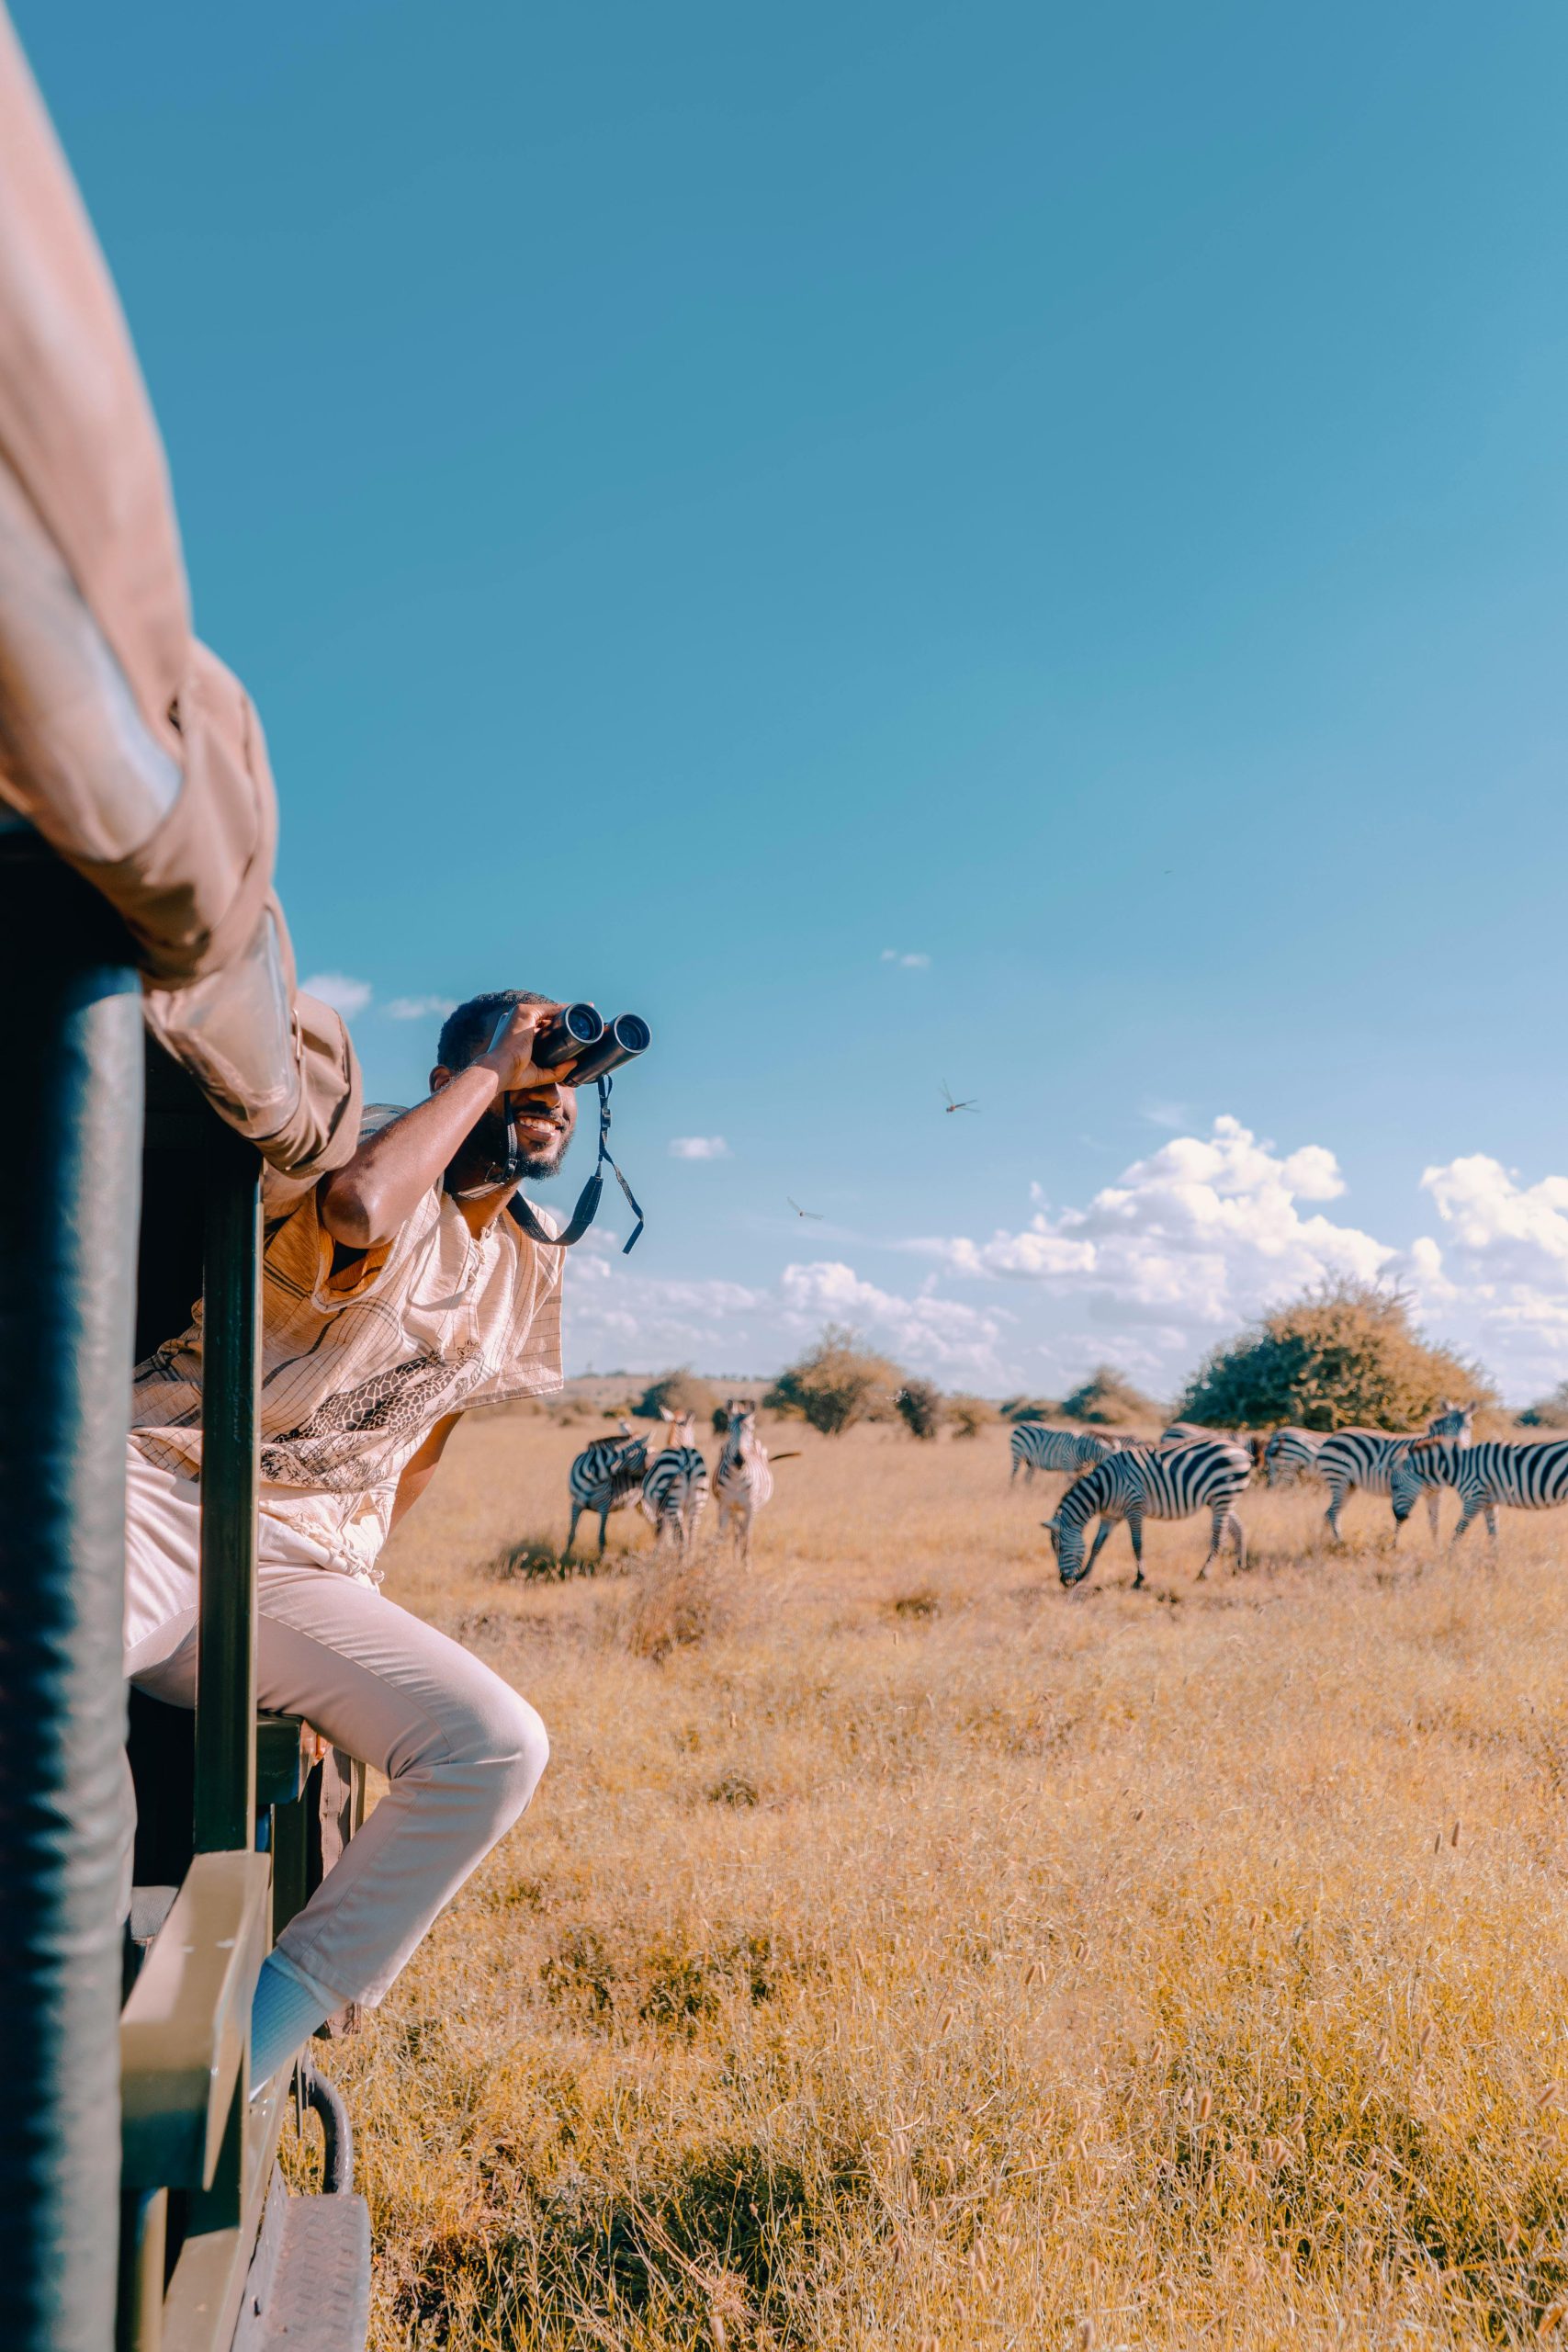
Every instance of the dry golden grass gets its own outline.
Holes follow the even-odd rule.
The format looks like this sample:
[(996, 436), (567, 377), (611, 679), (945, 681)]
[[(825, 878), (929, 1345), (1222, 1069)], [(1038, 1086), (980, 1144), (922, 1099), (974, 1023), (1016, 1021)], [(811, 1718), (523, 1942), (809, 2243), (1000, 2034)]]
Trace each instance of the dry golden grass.
[(1008, 1491), (1005, 1431), (934, 1446), (863, 1430), (783, 1466), (749, 1577), (716, 1555), (666, 1585), (645, 1566), (646, 1531), (613, 1521), (611, 1576), (563, 1584), (498, 1582), (485, 1564), (535, 1530), (564, 1533), (564, 1468), (584, 1432), (514, 1413), (467, 1425), (388, 1561), (391, 1594), (461, 1635), (537, 1702), (555, 1748), (536, 1807), (471, 1883), (362, 2037), (333, 2056), (355, 2109), (378, 2239), (378, 2346), (785, 2347), (1450, 2346), (1550, 2340), (1568, 2296), (1568, 2063), (1565, 2058), (1563, 1526), (1548, 1516), (1506, 1521), (1501, 1568), (1430, 1558), (1412, 1526), (1394, 1558), (1377, 1541), (1387, 1506), (1352, 1502), (1344, 1553), (1319, 1549), (1316, 1491), (1245, 1498), (1254, 1565), (1195, 1585), (1201, 1522), (1150, 1530), (1151, 1591), (1134, 1596), (1124, 1532), (1077, 1594), (1059, 1590), (1040, 1524), (1056, 1482)]

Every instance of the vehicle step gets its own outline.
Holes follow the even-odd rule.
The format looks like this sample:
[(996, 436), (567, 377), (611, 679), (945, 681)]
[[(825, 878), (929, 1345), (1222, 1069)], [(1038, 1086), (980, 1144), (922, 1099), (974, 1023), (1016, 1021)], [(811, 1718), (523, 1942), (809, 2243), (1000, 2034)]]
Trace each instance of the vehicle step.
[(276, 2178), (233, 2343), (234, 2352), (365, 2352), (369, 2325), (370, 2232), (367, 2202), (359, 2195), (286, 2196)]

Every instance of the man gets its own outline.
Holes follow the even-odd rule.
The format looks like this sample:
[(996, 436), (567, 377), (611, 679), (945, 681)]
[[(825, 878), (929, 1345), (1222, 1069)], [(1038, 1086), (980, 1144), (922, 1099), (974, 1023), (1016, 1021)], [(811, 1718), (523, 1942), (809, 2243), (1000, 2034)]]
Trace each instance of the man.
[[(545, 1729), (535, 1711), (489, 1668), (379, 1593), (377, 1556), (392, 1527), (428, 1485), (457, 1420), (469, 1407), (558, 1388), (560, 1250), (527, 1237), (509, 1210), (519, 1179), (555, 1173), (575, 1126), (575, 1094), (531, 1058), (535, 1039), (560, 1008), (530, 992), (506, 991), (470, 999), (444, 1023), (428, 1098), (367, 1137), (348, 1164), (308, 1190), (265, 1179), (257, 1670), (260, 1704), (303, 1716), (328, 1740), (386, 1773), (389, 1789), (262, 1969), (253, 2017), (253, 2084), (270, 2076), (344, 2002), (378, 2003), (447, 1900), (528, 1803), (548, 1757)], [(199, 1308), (193, 1328), (137, 1367), (128, 1468), (127, 1673), (152, 1696), (191, 1706), (195, 1691), (202, 1339)]]

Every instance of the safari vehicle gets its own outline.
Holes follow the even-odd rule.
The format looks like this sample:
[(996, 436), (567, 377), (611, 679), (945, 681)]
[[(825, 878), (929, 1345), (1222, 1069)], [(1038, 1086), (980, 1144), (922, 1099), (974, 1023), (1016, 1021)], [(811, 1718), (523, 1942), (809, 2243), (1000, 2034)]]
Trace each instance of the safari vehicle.
[[(287, 930), (271, 888), (276, 810), (258, 724), (242, 688), (193, 639), (160, 446), (104, 264), (4, 11), (0, 8), (0, 1020), (5, 1035), (0, 1164), (0, 2031), (8, 2095), (0, 2143), (0, 2346), (17, 2352), (251, 2352), (274, 2345), (364, 2352), (370, 2239), (343, 2102), (309, 2063), (248, 2093), (251, 1998), (265, 1951), (354, 1825), (363, 1793), (344, 1758), (307, 1768), (298, 1722), (256, 1713), (254, 1665), (260, 1188), (264, 1162), (302, 1183), (347, 1157), (358, 1135), (358, 1069), (338, 1016), (296, 992)], [(131, 1367), (142, 1349), (183, 1329), (199, 1294), (206, 1335), (197, 1711), (126, 1701), (121, 1662), (126, 1443)], [(287, 2195), (276, 2158), (291, 2105), (321, 2120), (323, 2194)]]

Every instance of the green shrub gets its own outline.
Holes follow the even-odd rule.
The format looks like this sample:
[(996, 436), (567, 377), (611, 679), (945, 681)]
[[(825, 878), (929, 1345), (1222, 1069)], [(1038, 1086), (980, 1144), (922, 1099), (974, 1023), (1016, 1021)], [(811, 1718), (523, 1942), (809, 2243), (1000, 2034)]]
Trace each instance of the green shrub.
[(1059, 1400), (1019, 1396), (1003, 1400), (998, 1409), (1003, 1421), (1013, 1423), (1027, 1421), (1055, 1421), (1064, 1417), (1065, 1408)]
[(1140, 1391), (1112, 1366), (1101, 1364), (1077, 1387), (1061, 1401), (1062, 1417), (1089, 1425), (1121, 1427), (1160, 1421), (1165, 1408)]
[(941, 1391), (931, 1383), (919, 1379), (906, 1380), (894, 1397), (897, 1410), (914, 1438), (923, 1441), (935, 1439), (946, 1417), (944, 1402)]
[(829, 1324), (816, 1347), (782, 1373), (763, 1400), (768, 1409), (784, 1414), (798, 1414), (821, 1433), (835, 1435), (862, 1420), (885, 1417), (895, 1409), (893, 1397), (906, 1384), (902, 1372), (889, 1361), (866, 1350), (853, 1331), (844, 1327)]
[(1390, 1430), (1419, 1429), (1446, 1401), (1491, 1404), (1495, 1394), (1479, 1368), (1424, 1339), (1411, 1324), (1409, 1301), (1404, 1294), (1347, 1279), (1327, 1283), (1265, 1317), (1204, 1361), (1179, 1403), (1177, 1417), (1222, 1427), (1263, 1427), (1292, 1422), (1317, 1430), (1359, 1425)]
[(997, 1407), (987, 1399), (966, 1394), (953, 1394), (946, 1398), (946, 1412), (955, 1438), (975, 1439), (981, 1430), (995, 1423), (998, 1417)]

